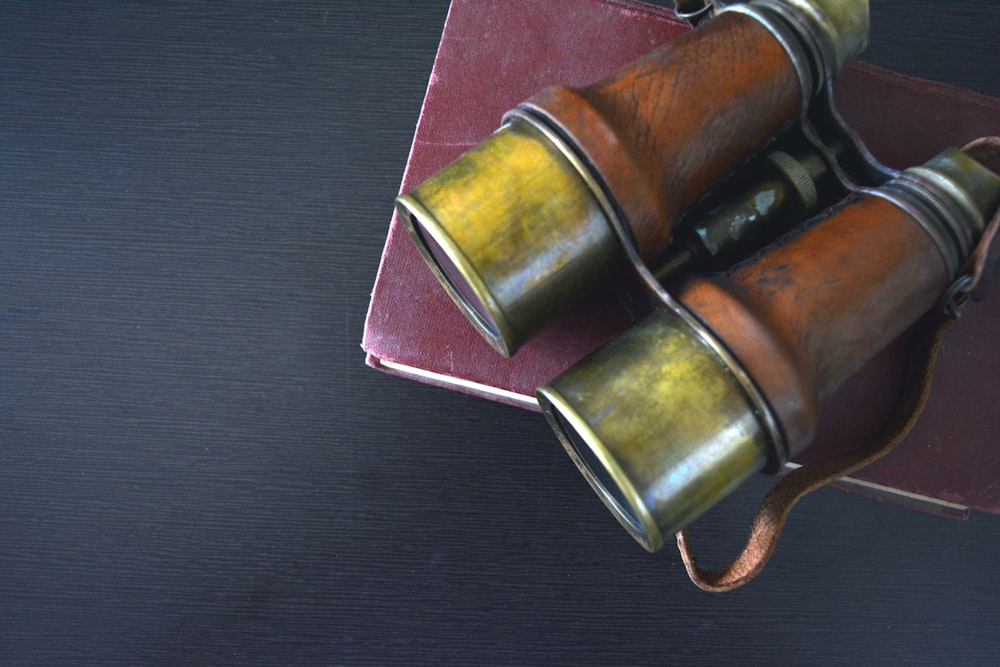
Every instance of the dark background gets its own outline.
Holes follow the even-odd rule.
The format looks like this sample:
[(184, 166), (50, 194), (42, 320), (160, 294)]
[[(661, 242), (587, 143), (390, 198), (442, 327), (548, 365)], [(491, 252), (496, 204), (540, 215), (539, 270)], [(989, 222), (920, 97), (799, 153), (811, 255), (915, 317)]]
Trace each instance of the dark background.
[[(991, 663), (1000, 650), (1000, 518), (975, 514), (966, 523), (936, 518), (825, 490), (801, 502), (767, 571), (745, 589), (719, 596), (700, 592), (689, 583), (674, 548), (649, 556), (617, 525), (579, 476), (538, 415), (383, 375), (365, 367), (359, 346), (368, 296), (446, 11), (447, 1), (361, 0), (324, 3), (5, 3), (0, 11), (0, 665), (165, 664), (484, 664)], [(1000, 96), (996, 64), (1000, 10), (996, 3), (873, 0), (871, 62)], [(740, 548), (748, 521), (769, 480), (760, 476), (697, 525), (694, 534), (708, 564), (721, 564)]]

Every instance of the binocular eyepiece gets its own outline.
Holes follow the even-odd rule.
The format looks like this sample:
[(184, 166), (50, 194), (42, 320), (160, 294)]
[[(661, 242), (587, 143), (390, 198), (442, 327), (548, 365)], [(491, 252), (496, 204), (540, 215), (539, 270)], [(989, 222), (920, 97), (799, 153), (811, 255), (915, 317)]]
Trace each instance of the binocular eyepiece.
[[(956, 278), (1000, 202), (1000, 177), (955, 148), (900, 174), (877, 165), (848, 130), (821, 133), (811, 126), (811, 106), (840, 122), (829, 100), (831, 79), (868, 44), (868, 17), (866, 0), (757, 0), (727, 7), (692, 31), (603, 80), (580, 89), (549, 87), (508, 112), (499, 131), (396, 202), (400, 219), (442, 285), (486, 340), (500, 353), (509, 357), (558, 311), (629, 265), (640, 274), (657, 300), (647, 317), (537, 391), (538, 403), (571, 457), (611, 511), (635, 538), (651, 552), (755, 472), (776, 470), (812, 441), (820, 406), (846, 379), (937, 303)], [(671, 279), (700, 262), (703, 270), (728, 269), (722, 274), (698, 274), (665, 290), (656, 279)], [(709, 195), (734, 174), (749, 174), (715, 206)], [(874, 175), (861, 186), (841, 163), (842, 158)], [(798, 226), (772, 245), (733, 267), (734, 256), (759, 249), (794, 225)], [(676, 228), (694, 210), (697, 224)]]

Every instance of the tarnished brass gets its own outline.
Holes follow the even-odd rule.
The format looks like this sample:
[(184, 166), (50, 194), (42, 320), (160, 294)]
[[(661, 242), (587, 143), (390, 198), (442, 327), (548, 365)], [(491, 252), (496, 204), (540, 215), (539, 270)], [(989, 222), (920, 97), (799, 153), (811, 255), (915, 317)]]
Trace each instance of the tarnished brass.
[[(812, 439), (820, 406), (845, 380), (938, 302), (1000, 203), (1000, 177), (962, 153), (950, 149), (924, 165), (904, 172), (878, 189), (861, 189), (855, 199), (796, 232), (726, 275), (693, 278), (679, 288), (674, 312), (657, 311), (537, 391), (538, 399), (551, 425), (585, 476), (624, 527), (647, 549), (655, 550), (666, 536), (683, 528), (751, 474), (801, 451)], [(752, 400), (745, 377), (765, 401)]]
[(695, 29), (600, 82), (581, 88), (552, 87), (538, 93), (509, 114), (501, 130), (427, 182), (397, 200), (401, 219), (433, 270), (459, 306), (494, 348), (508, 357), (562, 308), (607, 278), (616, 265), (626, 265), (625, 247), (636, 250), (645, 262), (661, 255), (668, 245), (677, 219), (754, 154), (805, 114), (809, 103), (848, 59), (857, 56), (868, 41), (867, 0), (755, 0), (749, 4), (729, 6)]
[(524, 116), (516, 116), (498, 132), (420, 186), (417, 192), (398, 197), (400, 218), (442, 284), (484, 337), (502, 354), (508, 357), (533, 331), (535, 324), (560, 307), (566, 294), (585, 293), (621, 260), (615, 233), (594, 193), (594, 185), (586, 181), (566, 150), (560, 150), (557, 138)]
[(537, 392), (539, 403), (572, 459), (620, 522), (647, 550), (656, 551), (677, 526), (686, 525), (775, 457), (772, 438), (734, 374), (703, 338), (675, 313), (659, 309)]

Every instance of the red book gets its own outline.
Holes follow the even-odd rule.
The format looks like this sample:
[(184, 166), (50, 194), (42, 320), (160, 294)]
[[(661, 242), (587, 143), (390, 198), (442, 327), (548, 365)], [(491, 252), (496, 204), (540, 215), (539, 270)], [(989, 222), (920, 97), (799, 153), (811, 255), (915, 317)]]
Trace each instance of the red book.
[[(547, 85), (584, 85), (605, 76), (688, 29), (671, 11), (630, 0), (453, 0), (444, 30), (400, 190), (410, 190), (497, 129), (503, 113)], [(395, 217), (391, 223), (365, 327), (363, 345), (370, 366), (425, 382), (536, 410), (534, 391), (632, 323), (629, 313), (611, 294), (597, 296), (562, 315), (510, 359), (501, 358), (472, 328), (435, 279)], [(1000, 449), (993, 440), (1000, 431), (1000, 411), (990, 409), (990, 399), (1000, 395), (1000, 349), (990, 337), (1000, 329), (1000, 294), (968, 307), (943, 346), (930, 400), (915, 430), (893, 453), (844, 482), (851, 490), (940, 513), (963, 516), (969, 507), (1000, 514)], [(995, 133), (1000, 125), (1000, 100), (933, 82), (919, 80), (857, 62), (845, 71), (836, 85), (837, 108), (879, 161), (898, 169), (924, 162), (947, 146), (960, 146), (975, 138)], [(817, 440), (800, 458), (805, 461), (825, 458), (867, 442), (888, 418), (900, 391), (907, 346), (906, 335), (839, 391), (822, 416)]]

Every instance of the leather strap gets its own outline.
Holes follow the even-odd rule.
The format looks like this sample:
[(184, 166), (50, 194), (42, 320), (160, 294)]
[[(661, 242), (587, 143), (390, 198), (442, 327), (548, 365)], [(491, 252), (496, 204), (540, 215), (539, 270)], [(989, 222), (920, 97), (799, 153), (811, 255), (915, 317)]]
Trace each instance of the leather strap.
[[(995, 237), (1000, 229), (1000, 211), (998, 211), (985, 229), (980, 241), (967, 261), (971, 266), (966, 269), (971, 277), (971, 282), (963, 291), (967, 297), (979, 284), (991, 260), (991, 251)], [(985, 137), (973, 141), (963, 146), (962, 150), (972, 158), (985, 165), (1000, 158), (1000, 137)]]
[(889, 453), (906, 437), (918, 419), (929, 394), (937, 355), (945, 332), (954, 320), (943, 320), (935, 313), (920, 325), (929, 330), (930, 336), (922, 333), (914, 345), (909, 369), (921, 369), (920, 376), (907, 383), (912, 388), (901, 401), (889, 426), (870, 444), (848, 455), (796, 469), (780, 480), (767, 495), (760, 506), (744, 550), (729, 566), (717, 571), (705, 571), (697, 565), (686, 529), (677, 534), (677, 544), (686, 569), (692, 582), (701, 589), (712, 592), (723, 592), (743, 586), (760, 573), (773, 553), (790, 511), (803, 496), (829, 483), (856, 471)]
[[(901, 399), (891, 421), (874, 441), (850, 454), (796, 469), (779, 481), (766, 496), (759, 509), (743, 552), (727, 567), (714, 571), (704, 570), (697, 565), (686, 529), (676, 535), (679, 550), (690, 580), (701, 589), (712, 592), (724, 592), (743, 586), (761, 572), (777, 546), (777, 542), (791, 509), (805, 495), (864, 467), (888, 454), (907, 436), (920, 417), (930, 392), (937, 358), (945, 333), (958, 316), (957, 308), (951, 308), (945, 314), (934, 312), (927, 314), (917, 325), (920, 329), (912, 350), (905, 387), (912, 387)], [(979, 242), (963, 268), (960, 288), (952, 297), (953, 303), (959, 307), (964, 303), (983, 277), (994, 239), (1000, 229), (1000, 209), (987, 226)], [(1000, 137), (989, 137), (969, 143), (962, 150), (984, 165), (1000, 157)]]

